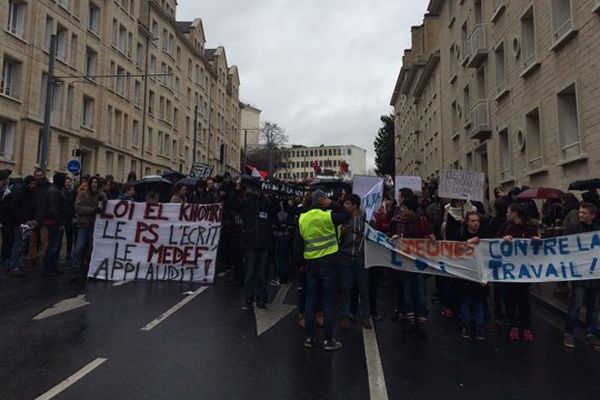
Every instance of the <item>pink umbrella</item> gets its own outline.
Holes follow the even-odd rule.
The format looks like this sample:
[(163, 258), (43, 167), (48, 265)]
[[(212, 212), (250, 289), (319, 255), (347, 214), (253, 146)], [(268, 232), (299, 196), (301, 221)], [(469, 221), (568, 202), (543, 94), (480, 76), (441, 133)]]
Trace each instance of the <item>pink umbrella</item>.
[(514, 198), (520, 200), (545, 199), (545, 200), (552, 199), (560, 199), (564, 192), (558, 189), (552, 188), (541, 187), (539, 188), (531, 188), (524, 191)]

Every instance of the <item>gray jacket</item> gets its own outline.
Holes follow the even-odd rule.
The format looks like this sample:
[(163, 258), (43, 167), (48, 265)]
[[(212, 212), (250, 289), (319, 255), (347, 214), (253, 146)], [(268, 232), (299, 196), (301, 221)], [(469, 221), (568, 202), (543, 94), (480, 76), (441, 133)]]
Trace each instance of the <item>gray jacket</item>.
[(354, 259), (364, 259), (364, 240), (365, 218), (364, 214), (359, 217), (346, 220), (341, 226), (340, 252), (343, 256)]

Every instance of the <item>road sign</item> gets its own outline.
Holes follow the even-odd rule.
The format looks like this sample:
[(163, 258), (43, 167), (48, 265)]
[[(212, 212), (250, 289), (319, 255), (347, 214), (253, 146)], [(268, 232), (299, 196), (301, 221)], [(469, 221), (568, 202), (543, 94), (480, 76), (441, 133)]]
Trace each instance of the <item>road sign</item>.
[(70, 160), (67, 164), (67, 170), (72, 173), (79, 173), (81, 169), (81, 164), (78, 160), (72, 159), (74, 160)]

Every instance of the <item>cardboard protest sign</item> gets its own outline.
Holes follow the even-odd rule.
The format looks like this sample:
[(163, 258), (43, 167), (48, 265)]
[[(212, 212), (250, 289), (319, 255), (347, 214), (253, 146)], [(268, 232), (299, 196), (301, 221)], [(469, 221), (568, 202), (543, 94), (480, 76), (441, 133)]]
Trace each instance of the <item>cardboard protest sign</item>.
[(197, 179), (205, 179), (211, 176), (212, 176), (213, 169), (210, 165), (202, 163), (194, 163), (192, 167), (190, 172), (189, 177)]
[(420, 194), (422, 191), (422, 178), (419, 176), (395, 176), (395, 190), (397, 193), (400, 189), (405, 188), (411, 189), (415, 193)]
[(383, 199), (383, 178), (375, 176), (367, 176), (355, 175), (353, 179), (353, 193), (361, 197), (361, 209), (365, 212), (367, 221), (371, 220), (373, 214), (377, 211), (381, 204)]
[(152, 204), (113, 200), (106, 202), (102, 213), (97, 217), (94, 229), (94, 244), (88, 277), (105, 280), (162, 280), (212, 283), (214, 279), (216, 258), (221, 229), (222, 213), (222, 204)]
[(394, 240), (367, 225), (365, 233), (365, 267), (380, 266), (387, 267), (402, 271), (446, 276), (484, 283), (493, 282), (533, 283), (600, 279), (600, 231), (538, 240), (515, 239), (510, 242), (501, 239), (489, 240), (481, 240), (475, 247), (462, 242), (434, 241), (419, 239), (404, 239)]
[(484, 173), (470, 171), (449, 169), (449, 170), (441, 170), (438, 192), (438, 196), (441, 198), (467, 200), (484, 202), (485, 178)]

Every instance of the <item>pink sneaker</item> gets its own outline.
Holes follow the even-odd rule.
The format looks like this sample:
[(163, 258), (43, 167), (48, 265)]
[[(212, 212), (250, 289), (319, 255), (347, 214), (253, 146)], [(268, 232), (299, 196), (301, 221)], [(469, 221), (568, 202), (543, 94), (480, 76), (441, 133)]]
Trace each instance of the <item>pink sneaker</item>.
[(529, 342), (534, 342), (534, 334), (528, 329), (524, 329), (523, 332), (523, 337), (524, 341)]
[(520, 339), (519, 330), (517, 327), (513, 327), (510, 331), (509, 338), (512, 341), (519, 341)]

